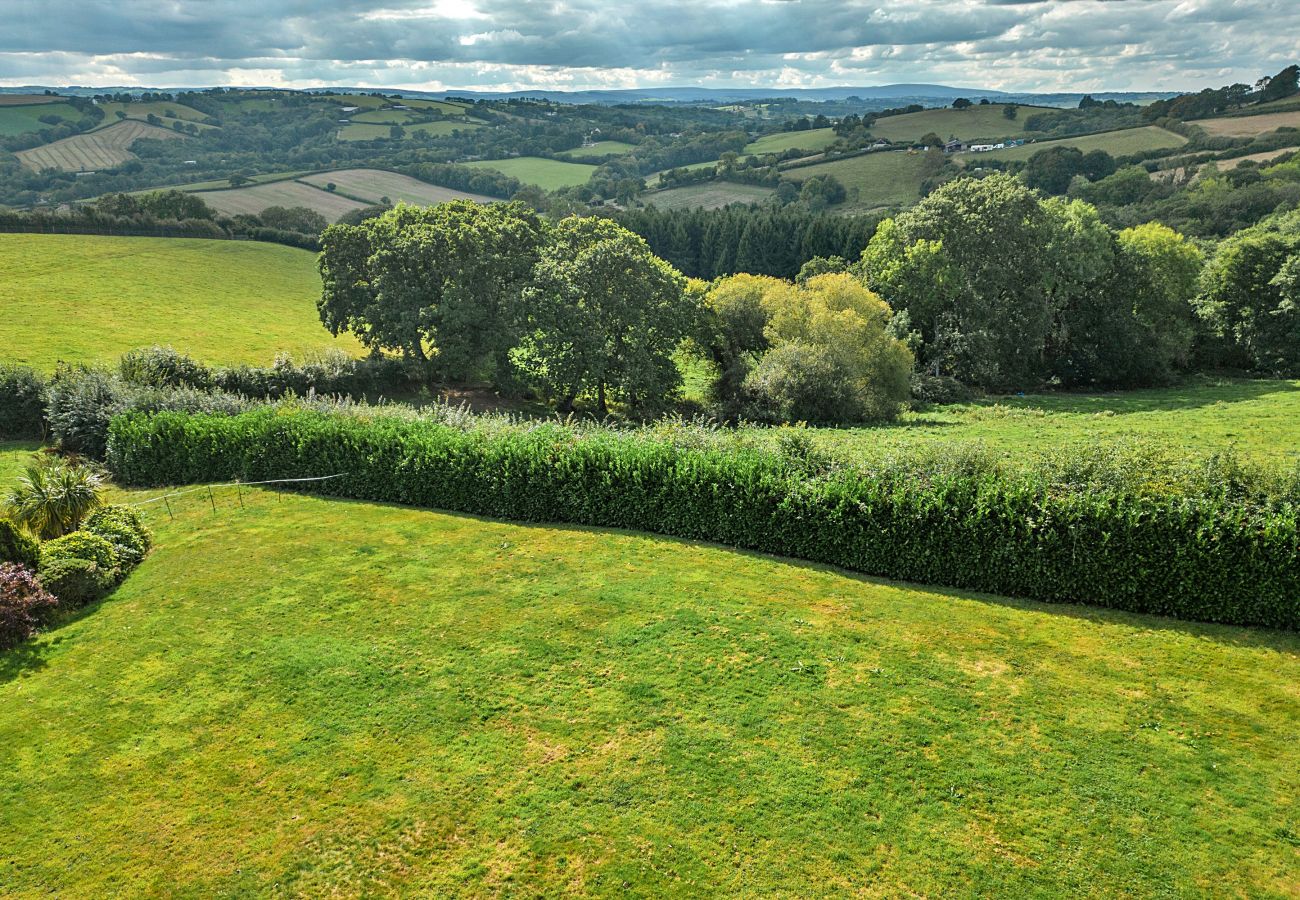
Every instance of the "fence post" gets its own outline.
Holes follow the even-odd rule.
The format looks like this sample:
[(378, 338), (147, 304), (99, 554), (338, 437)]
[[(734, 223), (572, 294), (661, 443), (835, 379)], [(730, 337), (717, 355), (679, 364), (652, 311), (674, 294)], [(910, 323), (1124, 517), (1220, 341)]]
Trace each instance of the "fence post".
[(207, 488), (209, 495), (213, 513), (216, 513), (215, 501), (212, 489), (210, 485)]

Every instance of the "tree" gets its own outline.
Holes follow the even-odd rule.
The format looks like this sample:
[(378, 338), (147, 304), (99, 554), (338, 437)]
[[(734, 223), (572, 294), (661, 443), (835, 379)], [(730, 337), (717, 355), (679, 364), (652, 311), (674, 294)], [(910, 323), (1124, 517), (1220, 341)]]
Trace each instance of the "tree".
[(1292, 96), (1300, 91), (1300, 68), (1296, 65), (1290, 65), (1266, 81), (1260, 89), (1257, 102), (1264, 103)]
[(931, 132), (921, 137), (917, 143), (919, 146), (927, 148), (943, 147), (945, 142), (938, 134)]
[(952, 104), (952, 108), (961, 110), (970, 108), (973, 104), (968, 98), (956, 98)]
[(1005, 104), (1002, 109), (1002, 114), (1005, 119), (1015, 121), (1018, 116), (1018, 108), (1013, 104)]
[(264, 225), (271, 228), (310, 234), (321, 234), (330, 224), (319, 212), (305, 207), (294, 207), (270, 206), (257, 215)]
[(995, 174), (982, 179), (961, 178), (940, 187), (913, 208), (881, 224), (856, 267), (858, 273), (893, 309), (906, 313), (919, 341), (922, 361), (937, 372), (988, 388), (1022, 388), (1036, 383), (1051, 320), (1046, 300), (1048, 269), (1042, 252), (1050, 233), (1046, 214), (1033, 192), (1011, 175)]
[(578, 395), (594, 393), (599, 413), (607, 413), (610, 396), (626, 401), (635, 408), (665, 401), (679, 388), (681, 377), (673, 360), (674, 351), (694, 328), (694, 308), (683, 275), (652, 254), (642, 238), (606, 219), (570, 217), (558, 222), (538, 259), (532, 281), (523, 293), (523, 306), (527, 311), (527, 326), (519, 346), (512, 355), (517, 365), (560, 401), (561, 410), (571, 410)]
[(351, 330), (367, 347), (400, 351), (409, 358), (426, 363), (435, 374), (457, 381), (486, 376), (500, 384), (509, 383), (509, 353), (518, 332), (518, 299), (536, 261), (546, 233), (537, 213), (517, 203), (484, 205), (469, 201), (453, 201), (425, 208), (403, 205), (356, 225), (334, 225), (323, 231), (320, 263), (324, 291), (318, 305), (323, 323), (335, 334)]

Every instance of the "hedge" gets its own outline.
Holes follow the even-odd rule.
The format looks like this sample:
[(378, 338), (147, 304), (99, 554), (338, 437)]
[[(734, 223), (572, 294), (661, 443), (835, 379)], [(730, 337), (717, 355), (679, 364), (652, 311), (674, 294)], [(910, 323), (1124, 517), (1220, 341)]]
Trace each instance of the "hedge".
[(347, 474), (309, 488), (319, 493), (537, 522), (561, 522), (642, 530), (796, 557), (883, 577), (1052, 602), (1078, 602), (1204, 621), (1300, 629), (1300, 514), (1293, 494), (1283, 499), (1244, 498), (1225, 491), (1133, 490), (1120, 478), (1072, 485), (1049, 473), (964, 462), (954, 453), (949, 461), (838, 468), (745, 447), (690, 446), (608, 430), (577, 430), (558, 425), (464, 430), (421, 419), (325, 412), (283, 405), (230, 416), (127, 413), (112, 420), (107, 462), (119, 481), (137, 486)]

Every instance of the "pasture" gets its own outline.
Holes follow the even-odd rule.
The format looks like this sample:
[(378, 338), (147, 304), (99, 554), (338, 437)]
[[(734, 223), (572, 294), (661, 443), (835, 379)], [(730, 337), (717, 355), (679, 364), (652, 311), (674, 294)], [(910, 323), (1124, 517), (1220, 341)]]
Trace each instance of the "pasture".
[(277, 352), (302, 353), (335, 346), (354, 352), (359, 347), (351, 337), (335, 339), (321, 326), (314, 303), (321, 287), (313, 253), (273, 244), (239, 241), (63, 235), (0, 234), (0, 284), (4, 285), (5, 315), (0, 316), (0, 359), (52, 371), (56, 361), (114, 363), (123, 352), (138, 347), (164, 343), (210, 363), (269, 363)]
[(1245, 116), (1231, 116), (1213, 119), (1199, 120), (1192, 123), (1214, 136), (1254, 136), (1271, 132), (1281, 127), (1300, 127), (1300, 109)]
[(95, 131), (76, 135), (44, 145), (15, 153), (22, 165), (34, 171), (53, 169), (74, 172), (115, 168), (136, 157), (129, 150), (140, 139), (174, 140), (186, 137), (168, 128), (157, 127), (135, 120), (118, 121)]
[(379, 204), (385, 196), (394, 203), (405, 202), (420, 205), (432, 205), (456, 199), (467, 199), (485, 203), (496, 202), (496, 198), (464, 192), (427, 183), (408, 176), (388, 171), (372, 169), (347, 169), (308, 175), (298, 179), (302, 183), (322, 188), (333, 182), (339, 191), (352, 197), (359, 197), (373, 204)]
[(294, 180), (284, 180), (223, 190), (205, 191), (199, 193), (200, 198), (211, 208), (225, 215), (256, 214), (271, 206), (304, 207), (315, 210), (333, 222), (349, 211), (362, 208), (369, 204)]
[[(27, 645), (0, 654), (0, 740), (7, 762), (0, 786), (0, 866), (14, 895), (474, 895), (499, 894), (1064, 896), (1071, 895), (1284, 895), (1296, 884), (1300, 747), (1294, 740), (1300, 637), (929, 589), (685, 541), (585, 528), (526, 526), (412, 509), (252, 491), (226, 491), (174, 500), (175, 521), (159, 505), (145, 507), (158, 547), (111, 597)], [(31, 445), (0, 446), (0, 472), (16, 470)]]
[(516, 179), (525, 184), (530, 184), (549, 190), (584, 184), (596, 169), (594, 165), (562, 161), (536, 157), (517, 157), (504, 159), (476, 161), (465, 163), (469, 167), (491, 169)]
[(465, 104), (442, 100), (378, 96), (367, 94), (322, 94), (314, 96), (321, 101), (334, 103), (340, 106), (356, 106), (368, 112), (394, 106), (404, 106), (415, 109), (437, 110), (446, 115), (465, 115), (469, 110)]
[(20, 94), (0, 93), (0, 107), (46, 104), (63, 102), (62, 98), (56, 95), (40, 94)]
[(1103, 150), (1116, 157), (1144, 151), (1180, 147), (1188, 142), (1185, 137), (1157, 126), (1144, 126), (1096, 134), (1030, 143), (1017, 147), (980, 153), (959, 153), (955, 159), (967, 166), (978, 165), (979, 158), (986, 156), (1001, 160), (1025, 160), (1039, 152), (1054, 147), (1074, 147), (1086, 153), (1093, 150)]
[(205, 123), (208, 117), (204, 113), (180, 103), (160, 101), (123, 103), (111, 101), (98, 104), (106, 112), (101, 127), (105, 127), (119, 120), (117, 113), (121, 111), (128, 119), (145, 121), (150, 114), (165, 120), (166, 127), (170, 127), (171, 121), (176, 119), (199, 124)]
[(593, 142), (594, 143), (567, 151), (560, 155), (570, 159), (580, 160), (589, 158), (598, 159), (613, 155), (624, 155), (635, 150), (637, 146), (626, 142), (611, 140)]
[(832, 175), (844, 185), (850, 195), (842, 208), (866, 210), (908, 204), (918, 199), (925, 158), (923, 154), (900, 151), (884, 151), (808, 166), (783, 170), (783, 177), (795, 181), (802, 181), (817, 175)]
[[(65, 102), (48, 102), (34, 101), (30, 100), (24, 104), (0, 104), (0, 136), (6, 137), (32, 133), (51, 127), (49, 123), (40, 121), (42, 117), (55, 116), (65, 122), (74, 123), (81, 119), (82, 115), (76, 108)], [(56, 100), (58, 98), (44, 98)]]
[(653, 205), (663, 209), (717, 209), (733, 204), (748, 204), (762, 202), (774, 195), (774, 188), (723, 181), (711, 181), (644, 194), (642, 200), (647, 206)]
[(816, 152), (824, 149), (835, 141), (837, 136), (832, 128), (823, 128), (801, 131), (781, 132), (762, 136), (744, 148), (744, 154), (761, 155), (771, 153), (780, 153), (794, 149)]
[(952, 138), (967, 139), (1019, 137), (1025, 130), (1024, 121), (1030, 116), (1047, 110), (1042, 107), (1018, 105), (1016, 119), (1007, 119), (1003, 112), (1006, 104), (976, 105), (966, 109), (940, 108), (879, 118), (868, 129), (871, 135), (897, 143), (912, 143), (929, 133), (934, 133), (946, 140)]

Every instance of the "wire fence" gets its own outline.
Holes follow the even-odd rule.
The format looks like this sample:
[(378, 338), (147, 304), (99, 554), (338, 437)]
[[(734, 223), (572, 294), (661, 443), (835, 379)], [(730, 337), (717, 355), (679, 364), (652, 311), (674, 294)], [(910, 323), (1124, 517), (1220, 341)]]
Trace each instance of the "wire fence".
[(195, 493), (207, 492), (214, 514), (217, 510), (214, 489), (235, 487), (237, 491), (240, 504), (243, 508), (243, 499), (242, 488), (268, 485), (319, 482), (344, 477), (347, 473), (337, 473), (333, 475), (298, 478), (274, 479), (249, 482), (237, 481), (228, 483), (204, 485), (183, 490), (169, 492), (146, 500), (125, 504), (131, 507), (140, 507), (163, 502), (170, 518), (175, 517), (169, 500)]

